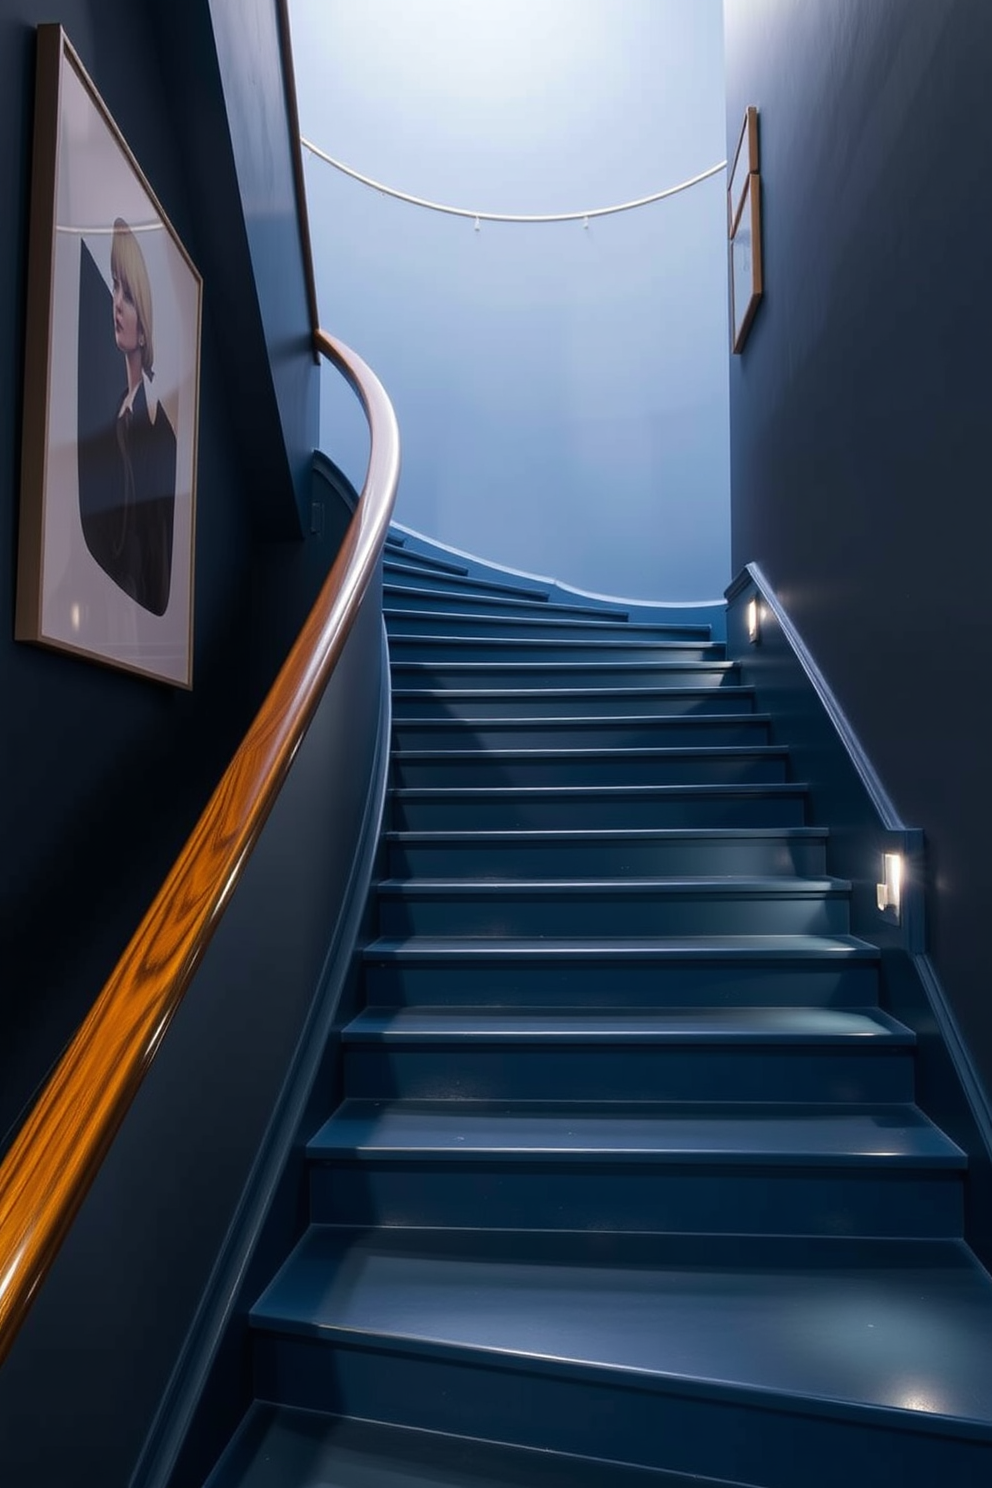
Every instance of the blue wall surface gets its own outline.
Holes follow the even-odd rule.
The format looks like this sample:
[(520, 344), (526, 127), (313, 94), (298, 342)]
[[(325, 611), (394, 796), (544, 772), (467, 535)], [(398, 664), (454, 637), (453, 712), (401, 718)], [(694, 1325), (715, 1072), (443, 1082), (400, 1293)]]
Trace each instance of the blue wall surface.
[[(591, 590), (658, 599), (704, 599), (720, 594), (729, 577), (725, 211), (722, 173), (672, 200), (589, 224), (474, 226), (381, 196), (309, 156), (306, 175), (322, 319), (375, 366), (396, 404), (405, 446), (397, 519), (455, 546)], [(544, 0), (487, 0), (469, 5), (453, 0), (290, 0), (302, 131), (329, 153), (384, 183), (433, 200), (495, 212), (535, 213), (577, 210), (635, 199), (686, 179), (724, 159), (722, 0)], [(322, 399), (322, 444), (354, 481), (362, 478), (365, 431), (330, 391)]]
[[(288, 410), (284, 390), (315, 381), (294, 218), (285, 209), (294, 191), (280, 70), (231, 44), (224, 53), (227, 81), (255, 94), (257, 116), (283, 122), (282, 149), (273, 138), (265, 166), (248, 173), (253, 136), (242, 140), (222, 94), (214, 28), (245, 12), (239, 0), (190, 0), (178, 10), (166, 0), (64, 0), (59, 13), (68, 34), (204, 279), (199, 422), (193, 691), (185, 692), (13, 640), (36, 26), (52, 16), (43, 0), (0, 0), (0, 196), (6, 208), (0, 240), (0, 605), (8, 624), (0, 639), (0, 986), (0, 1135), (7, 1138), (98, 993), (233, 753), (336, 551), (343, 526), (329, 511), (324, 537), (274, 543), (270, 534), (299, 528), (296, 478), (316, 434), (316, 400)], [(294, 960), (294, 993), (252, 964), (238, 969), (211, 949), (214, 969), (189, 997), (0, 1376), (0, 1483), (48, 1488), (72, 1482), (125, 1488), (284, 1081), (288, 1056), (311, 997), (350, 859), (338, 862), (364, 804), (360, 772), (369, 766), (368, 734), (353, 726), (353, 698), (312, 735), (315, 780), (302, 779), (282, 811), (299, 870), (295, 883), (280, 860), (263, 895), (267, 909), (284, 911), (288, 945), (270, 944), (283, 969)], [(321, 832), (314, 856), (295, 854), (316, 816), (313, 796), (343, 780), (360, 784)], [(267, 228), (249, 234), (239, 192), (246, 174), (255, 182), (249, 209)], [(182, 1032), (207, 1020), (220, 1047), (211, 1057), (201, 1035)], [(156, 1158), (148, 1118), (153, 1112), (166, 1153)], [(358, 690), (374, 690), (375, 668), (365, 660)], [(316, 935), (290, 928), (300, 914), (318, 923)], [(381, 627), (373, 615), (373, 659), (378, 659)], [(283, 244), (269, 264), (259, 242)], [(222, 1136), (225, 1109), (236, 1126)]]
[(989, 941), (992, 702), (987, 680), (990, 634), (987, 568), (992, 536), (992, 360), (992, 298), (989, 294), (988, 208), (982, 186), (992, 172), (992, 135), (987, 126), (992, 7), (980, 0), (726, 0), (727, 138), (735, 142), (746, 104), (760, 107), (765, 295), (744, 352), (730, 369), (734, 567), (759, 562), (826, 676), (904, 820), (927, 834), (929, 950), (984, 1081), (992, 1090), (992, 952)]
[[(146, 7), (66, 0), (62, 23), (204, 279), (197, 493), (193, 692), (185, 693), (13, 640), (29, 204), (34, 94), (35, 26), (52, 15), (39, 0), (0, 0), (0, 195), (7, 208), (0, 246), (0, 604), (9, 621), (0, 641), (0, 756), (5, 784), (0, 798), (0, 1001), (6, 1029), (0, 1053), (0, 1138), (6, 1137), (97, 994), (236, 746), (272, 673), (272, 632), (288, 641), (283, 615), (298, 613), (333, 555), (318, 542), (272, 545), (262, 534), (299, 529), (297, 502), (265, 342), (273, 332), (260, 318), (207, 0), (186, 6), (181, 28), (166, 3)], [(300, 385), (313, 376), (306, 302), (302, 289), (278, 329), (284, 365), (296, 355)], [(255, 456), (259, 427), (269, 431), (265, 463)], [(283, 106), (282, 80), (276, 67), (274, 108)], [(292, 438), (305, 443), (304, 418), (298, 414)], [(226, 294), (238, 295), (238, 315), (229, 314)], [(311, 406), (310, 439), (316, 436), (316, 407)], [(273, 272), (290, 277), (284, 256)]]

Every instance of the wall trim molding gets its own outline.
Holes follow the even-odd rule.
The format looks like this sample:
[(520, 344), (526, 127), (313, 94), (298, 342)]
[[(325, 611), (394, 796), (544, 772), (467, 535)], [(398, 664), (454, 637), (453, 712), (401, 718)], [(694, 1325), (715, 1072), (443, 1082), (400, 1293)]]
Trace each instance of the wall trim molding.
[(751, 582), (773, 613), (784, 635), (818, 697), (834, 728), (878, 815), (881, 825), (888, 831), (901, 832), (907, 829), (837, 698), (759, 564), (753, 561), (747, 565), (726, 590), (727, 603), (740, 596)]
[(930, 1007), (961, 1083), (972, 1114), (990, 1159), (992, 1161), (992, 1104), (976, 1071), (956, 1017), (929, 956), (920, 953), (912, 958), (914, 969), (922, 984)]
[[(924, 831), (904, 824), (839, 701), (760, 565), (753, 561), (738, 573), (726, 591), (728, 606), (728, 656), (739, 663), (758, 693), (758, 707), (771, 712), (782, 732), (781, 742), (802, 749), (811, 793), (825, 798), (824, 824), (832, 826), (829, 803), (832, 788), (843, 775), (844, 834), (855, 847), (854, 860), (867, 863), (880, 849), (903, 851), (909, 864), (899, 925), (878, 914), (876, 925), (855, 925), (854, 932), (898, 958), (902, 970), (888, 991), (893, 1000), (887, 1009), (918, 1032), (918, 1053), (941, 1091), (942, 1112), (935, 1115), (939, 1125), (949, 1120), (971, 1158), (985, 1216), (992, 1216), (992, 1104), (935, 967), (925, 947)], [(791, 657), (792, 711), (781, 705), (781, 680), (763, 697), (762, 645), (777, 628), (785, 645), (776, 652)], [(753, 647), (748, 639), (742, 608), (753, 597), (764, 610), (769, 637), (761, 636)], [(987, 1265), (992, 1249), (992, 1235), (980, 1232), (968, 1239)], [(797, 738), (795, 705), (801, 690), (814, 706), (805, 709)], [(808, 735), (809, 719), (815, 714), (821, 720), (812, 749)], [(940, 1055), (928, 1050), (925, 1045), (939, 1045)], [(988, 1218), (978, 1223), (987, 1230)]]

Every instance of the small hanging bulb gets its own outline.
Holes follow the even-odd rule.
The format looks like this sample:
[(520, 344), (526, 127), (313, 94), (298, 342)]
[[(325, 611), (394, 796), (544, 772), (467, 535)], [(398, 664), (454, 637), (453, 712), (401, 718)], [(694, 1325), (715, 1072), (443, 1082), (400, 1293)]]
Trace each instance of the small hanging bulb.
[(481, 225), (480, 220), (478, 215), (476, 215), (474, 221), (474, 229), (477, 233), (481, 231)]

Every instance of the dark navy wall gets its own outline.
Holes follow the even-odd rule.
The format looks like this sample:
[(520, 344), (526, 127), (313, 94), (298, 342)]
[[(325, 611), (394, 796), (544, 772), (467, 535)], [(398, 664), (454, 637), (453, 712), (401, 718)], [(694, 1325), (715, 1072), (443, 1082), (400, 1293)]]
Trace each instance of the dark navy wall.
[[(322, 972), (336, 936), (345, 967), (350, 961), (376, 839), (388, 740), (383, 709), (384, 653), (380, 591), (373, 585), (285, 785), (195, 979), (0, 1374), (0, 1482), (13, 1488), (61, 1488), (67, 1484), (122, 1488), (132, 1483), (142, 1449), (163, 1399), (180, 1414), (186, 1380), (182, 1365), (200, 1366), (228, 1322), (226, 1311), (251, 1254), (255, 1225), (295, 1132), (313, 1050), (323, 1050), (321, 990), (340, 985)], [(229, 1431), (248, 1402), (245, 1374), (235, 1358), (224, 1382)], [(155, 1432), (139, 1483), (170, 1447)], [(364, 875), (354, 875), (356, 844), (369, 843)], [(280, 1224), (292, 1233), (295, 1216), (289, 1203)], [(194, 1323), (192, 1359), (183, 1353)], [(168, 1414), (160, 1430), (176, 1426)]]
[[(267, 356), (239, 366), (243, 386), (240, 396), (251, 401), (265, 423), (251, 434), (260, 466), (254, 478), (267, 482), (260, 498), (281, 535), (298, 535), (284, 506), (287, 460), (300, 515), (300, 532), (309, 531), (310, 460), (317, 426), (318, 371), (312, 355), (311, 328), (300, 236), (293, 153), (283, 76), (278, 0), (208, 0), (239, 190), (238, 231), (243, 217), (253, 281), (224, 287), (229, 312), (249, 334), (263, 335)], [(195, 130), (189, 143), (200, 153), (207, 147), (202, 130)], [(214, 232), (224, 231), (221, 214), (211, 211)], [(257, 313), (245, 316), (245, 300), (257, 303)]]
[[(247, 434), (257, 425), (232, 388), (232, 368), (266, 358), (265, 335), (255, 335), (249, 356), (218, 292), (219, 284), (251, 284), (251, 260), (227, 213), (238, 204), (232, 142), (215, 151), (210, 179), (201, 174), (196, 129), (210, 122), (215, 147), (226, 128), (223, 106), (204, 80), (217, 73), (207, 0), (183, 7), (182, 26), (168, 5), (136, 6), (111, 0), (65, 0), (60, 19), (205, 279), (198, 476), (194, 689), (188, 694), (13, 641), (25, 295), (36, 24), (52, 16), (40, 0), (0, 0), (0, 198), (6, 207), (0, 242), (0, 612), (7, 618), (0, 632), (0, 1003), (5, 1030), (0, 1045), (0, 1136), (8, 1134), (93, 1000), (229, 758), (278, 659), (255, 643), (270, 630), (260, 606), (281, 615), (302, 565), (261, 538), (279, 524), (266, 521)], [(293, 331), (301, 382), (310, 378), (305, 305)], [(298, 520), (285, 449), (269, 463), (282, 474), (283, 503)], [(309, 592), (332, 554), (331, 542), (304, 564)], [(259, 310), (249, 302), (242, 319), (249, 327)]]
[(765, 295), (743, 355), (730, 368), (733, 567), (758, 560), (829, 681), (905, 821), (924, 828), (929, 850), (929, 949), (987, 1087), (992, 1086), (992, 962), (987, 931), (990, 884), (988, 761), (992, 758), (992, 696), (986, 683), (991, 637), (986, 569), (992, 537), (992, 359), (992, 308), (984, 183), (992, 171), (992, 140), (987, 113), (992, 7), (976, 0), (725, 0), (728, 138), (734, 144), (746, 104), (760, 107)]

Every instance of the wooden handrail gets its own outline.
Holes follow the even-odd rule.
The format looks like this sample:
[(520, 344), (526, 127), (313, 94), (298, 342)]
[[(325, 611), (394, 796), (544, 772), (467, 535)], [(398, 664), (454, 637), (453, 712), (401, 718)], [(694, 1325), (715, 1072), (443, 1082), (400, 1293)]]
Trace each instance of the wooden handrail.
[(395, 498), (399, 472), (399, 436), (394, 412), (382, 385), (360, 357), (319, 329), (314, 345), (341, 370), (362, 402), (371, 431), (371, 454), (361, 497), (337, 558), (300, 633), (258, 713), (167, 878), (0, 1167), (0, 1363), (6, 1355), (130, 1105), (218, 925), (310, 723), (351, 628), (381, 552)]

